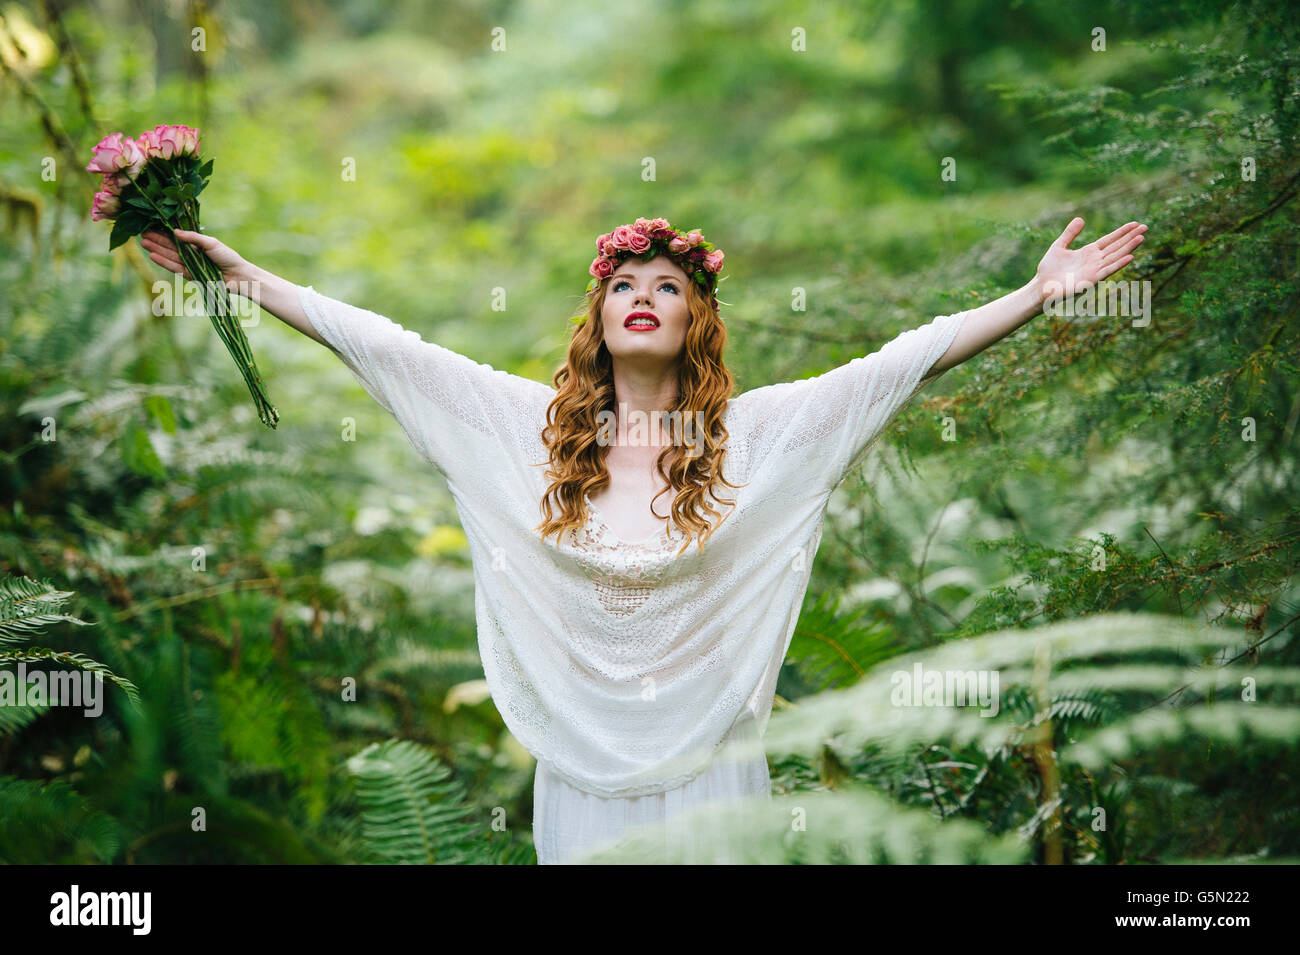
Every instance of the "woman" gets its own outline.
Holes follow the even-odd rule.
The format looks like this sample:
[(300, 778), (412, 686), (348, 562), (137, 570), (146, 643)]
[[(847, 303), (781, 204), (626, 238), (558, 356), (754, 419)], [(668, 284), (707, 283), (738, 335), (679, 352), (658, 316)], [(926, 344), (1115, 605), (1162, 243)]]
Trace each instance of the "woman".
[[(1068, 248), (1085, 224), (1076, 217), (1044, 255), (1031, 282), (992, 303), (906, 331), (877, 351), (814, 378), (759, 387), (732, 398), (733, 380), (721, 359), (726, 337), (715, 294), (723, 257), (699, 232), (674, 231), (664, 219), (639, 219), (598, 238), (587, 309), (551, 387), (494, 369), (423, 339), (386, 318), (295, 285), (251, 264), (211, 236), (177, 230), (177, 238), (203, 248), (234, 290), (338, 354), (373, 398), (396, 418), (416, 450), (445, 475), (469, 541), (474, 568), (479, 649), (493, 699), (512, 733), (535, 756), (534, 837), (540, 863), (566, 862), (642, 823), (662, 822), (703, 801), (771, 794), (761, 739), (820, 540), (827, 498), (909, 399), (934, 379), (1024, 325), (1060, 288), (1082, 291), (1128, 264), (1147, 227), (1133, 222), (1075, 251)], [(188, 276), (168, 238), (149, 232), (141, 240), (154, 262)]]

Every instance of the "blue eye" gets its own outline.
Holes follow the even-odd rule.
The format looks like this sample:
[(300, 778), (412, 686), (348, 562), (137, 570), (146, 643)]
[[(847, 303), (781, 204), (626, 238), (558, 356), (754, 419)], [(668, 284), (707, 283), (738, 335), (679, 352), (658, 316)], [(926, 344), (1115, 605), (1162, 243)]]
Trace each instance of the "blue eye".
[[(675, 284), (671, 282), (666, 281), (659, 286), (661, 289), (665, 287), (669, 288), (676, 294), (680, 294)], [(618, 280), (613, 287), (612, 291), (616, 292), (620, 290), (620, 287), (626, 285), (630, 287), (630, 283), (625, 280)]]

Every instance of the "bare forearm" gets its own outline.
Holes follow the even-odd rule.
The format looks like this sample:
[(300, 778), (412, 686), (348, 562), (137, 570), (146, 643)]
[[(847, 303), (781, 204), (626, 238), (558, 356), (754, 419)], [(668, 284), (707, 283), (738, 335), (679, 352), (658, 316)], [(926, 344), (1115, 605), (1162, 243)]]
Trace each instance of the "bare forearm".
[(296, 285), (258, 266), (248, 263), (237, 277), (239, 290), (247, 290), (247, 296), (263, 309), (319, 343), (328, 345), (315, 330), (301, 305)]
[(1036, 278), (1020, 288), (1000, 298), (965, 313), (962, 324), (951, 345), (932, 368), (932, 372), (941, 372), (962, 363), (1013, 332), (1041, 312), (1045, 299), (1039, 282)]

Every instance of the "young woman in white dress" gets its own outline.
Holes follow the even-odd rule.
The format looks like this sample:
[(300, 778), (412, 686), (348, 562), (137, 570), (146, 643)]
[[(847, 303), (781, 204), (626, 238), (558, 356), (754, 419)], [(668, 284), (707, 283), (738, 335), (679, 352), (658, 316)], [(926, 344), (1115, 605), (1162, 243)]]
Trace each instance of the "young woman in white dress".
[[(702, 235), (643, 218), (598, 237), (587, 307), (552, 387), (497, 370), (436, 345), (384, 317), (287, 281), (251, 263), (212, 236), (177, 230), (221, 268), (228, 287), (339, 355), (370, 395), (396, 418), (416, 450), (446, 476), (468, 538), (474, 565), (480, 652), (494, 701), (514, 736), (536, 757), (533, 830), (540, 863), (567, 863), (643, 824), (663, 822), (702, 802), (770, 795), (768, 771), (760, 742), (820, 539), (826, 499), (908, 400), (931, 381), (1024, 325), (1054, 299), (1090, 288), (1129, 263), (1147, 228), (1133, 221), (1078, 249), (1069, 248), (1085, 224), (1076, 217), (1048, 249), (1029, 283), (995, 301), (905, 332), (876, 351), (814, 378), (759, 387), (732, 398), (733, 380), (721, 358), (727, 335), (715, 294), (723, 257)], [(169, 238), (152, 231), (141, 238), (152, 260), (188, 277)]]

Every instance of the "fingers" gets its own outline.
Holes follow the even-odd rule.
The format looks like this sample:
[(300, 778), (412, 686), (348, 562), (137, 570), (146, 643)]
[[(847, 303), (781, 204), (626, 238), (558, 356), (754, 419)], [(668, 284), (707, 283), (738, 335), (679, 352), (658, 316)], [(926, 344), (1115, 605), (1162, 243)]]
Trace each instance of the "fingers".
[(151, 252), (149, 255), (150, 259), (159, 265), (173, 272), (184, 275), (187, 278), (192, 277), (179, 258), (169, 258), (157, 252)]
[(1139, 225), (1137, 222), (1129, 222), (1118, 228), (1112, 232), (1096, 240), (1096, 246), (1100, 249), (1105, 249), (1117, 240), (1124, 236)]
[(188, 230), (174, 229), (173, 231), (178, 238), (191, 244), (196, 245), (204, 249), (211, 249), (218, 241), (210, 236)]
[(1103, 262), (1108, 263), (1131, 252), (1141, 244), (1144, 238), (1145, 226), (1139, 229), (1132, 230), (1127, 237), (1116, 241), (1108, 248), (1104, 250)]
[(167, 243), (147, 237), (141, 237), (141, 244), (149, 253), (172, 259), (178, 258), (178, 254), (174, 246), (169, 243)]
[(1067, 248), (1081, 232), (1085, 224), (1083, 219), (1079, 217), (1075, 217), (1067, 226), (1061, 235), (1052, 245), (1056, 248)]
[(164, 234), (156, 231), (147, 231), (141, 234), (141, 242), (147, 248), (154, 247), (175, 252), (175, 247), (170, 238)]
[(1097, 248), (1109, 254), (1129, 241), (1135, 236), (1139, 236), (1147, 231), (1147, 225), (1131, 222), (1096, 241)]
[(1129, 263), (1133, 260), (1132, 254), (1123, 256), (1123, 257), (1103, 267), (1098, 274), (1098, 281), (1103, 280)]
[(163, 237), (159, 237), (157, 233), (144, 233), (141, 238), (141, 244), (148, 252), (151, 260), (169, 270), (190, 277), (182, 262), (178, 253), (173, 245)]

